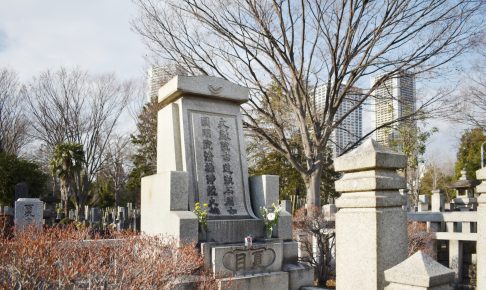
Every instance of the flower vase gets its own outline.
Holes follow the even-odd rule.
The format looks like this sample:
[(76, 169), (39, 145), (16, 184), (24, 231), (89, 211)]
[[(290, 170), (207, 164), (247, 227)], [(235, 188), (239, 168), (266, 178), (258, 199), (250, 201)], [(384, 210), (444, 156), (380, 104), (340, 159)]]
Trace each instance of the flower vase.
[(266, 239), (270, 239), (272, 238), (273, 228), (274, 227), (265, 227), (265, 237)]

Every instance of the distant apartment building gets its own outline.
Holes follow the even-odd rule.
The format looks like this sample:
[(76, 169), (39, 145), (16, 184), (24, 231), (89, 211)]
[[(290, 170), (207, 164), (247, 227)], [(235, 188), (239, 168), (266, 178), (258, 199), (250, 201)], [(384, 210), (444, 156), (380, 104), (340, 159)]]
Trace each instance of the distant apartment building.
[(153, 66), (149, 69), (148, 74), (148, 87), (147, 97), (149, 102), (153, 98), (158, 96), (158, 90), (176, 75), (186, 75), (185, 71), (179, 65), (173, 64), (163, 65)]
[[(374, 111), (375, 111), (373, 123), (376, 128), (402, 117), (410, 114), (415, 111), (416, 96), (415, 95), (415, 79), (414, 75), (404, 72), (403, 72), (387, 80), (374, 91)], [(383, 128), (381, 128), (375, 131), (375, 139), (380, 143), (390, 147), (395, 139), (396, 141), (399, 136), (399, 127), (404, 125), (411, 126), (416, 126), (414, 121), (402, 121)], [(372, 79), (372, 84), (373, 86), (381, 76), (377, 76)]]
[[(359, 106), (358, 108), (352, 111), (332, 133), (330, 143), (333, 153), (333, 157), (340, 156), (344, 151), (352, 146), (362, 138), (362, 106)], [(353, 92), (347, 95), (339, 107), (334, 117), (336, 121), (340, 119), (352, 109), (363, 98), (362, 91), (357, 88), (353, 88)], [(324, 110), (326, 99), (326, 92), (327, 86), (325, 85), (316, 88), (315, 97), (316, 110)]]

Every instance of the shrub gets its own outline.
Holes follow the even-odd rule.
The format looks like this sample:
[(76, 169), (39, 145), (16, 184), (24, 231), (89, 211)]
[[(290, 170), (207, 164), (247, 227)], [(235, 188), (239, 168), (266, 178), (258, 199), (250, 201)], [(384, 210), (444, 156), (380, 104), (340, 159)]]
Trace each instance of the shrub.
[(169, 238), (140, 236), (130, 232), (115, 233), (116, 239), (105, 240), (96, 238), (92, 240), (86, 240), (89, 235), (88, 230), (77, 230), (72, 227), (66, 228), (49, 228), (41, 232), (31, 229), (19, 233), (12, 239), (0, 238), (0, 289), (41, 289), (90, 288), (149, 289), (169, 289), (181, 280), (193, 278), (197, 275), (198, 289), (215, 289), (215, 282), (209, 272), (205, 270), (203, 260), (193, 244), (178, 246), (175, 240)]
[(435, 260), (435, 252), (433, 248), (434, 245), (431, 232), (427, 232), (427, 227), (425, 223), (421, 222), (409, 222), (407, 227), (408, 237), (408, 255), (410, 256), (420, 250), (426, 254), (434, 258)]
[[(304, 238), (299, 239), (303, 253), (299, 259), (300, 261), (308, 264), (315, 269), (318, 285), (326, 286), (326, 282), (335, 272), (335, 268), (333, 264), (333, 258), (335, 255), (335, 239), (334, 222), (325, 219), (319, 207), (310, 207), (308, 208), (303, 208), (297, 211), (294, 218), (294, 225), (295, 233), (298, 235), (304, 236)], [(316, 246), (314, 249), (314, 241)]]

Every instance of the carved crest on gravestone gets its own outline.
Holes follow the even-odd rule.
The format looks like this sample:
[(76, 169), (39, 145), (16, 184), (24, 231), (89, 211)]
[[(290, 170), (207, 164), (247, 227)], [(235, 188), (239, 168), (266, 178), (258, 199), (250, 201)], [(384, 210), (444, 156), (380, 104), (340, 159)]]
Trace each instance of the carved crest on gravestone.
[(222, 88), (223, 87), (219, 86), (208, 85), (208, 88), (210, 92), (214, 95), (219, 95), (221, 93), (222, 89)]
[(234, 273), (248, 273), (260, 271), (264, 270), (275, 262), (276, 254), (274, 250), (270, 248), (262, 247), (257, 248), (243, 249), (237, 249), (227, 252), (223, 257), (223, 266)]

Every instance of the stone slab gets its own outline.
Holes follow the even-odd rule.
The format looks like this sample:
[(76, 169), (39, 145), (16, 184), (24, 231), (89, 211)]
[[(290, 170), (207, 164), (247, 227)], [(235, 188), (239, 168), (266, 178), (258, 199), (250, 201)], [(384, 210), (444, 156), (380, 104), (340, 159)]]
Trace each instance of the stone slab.
[[(188, 173), (189, 210), (193, 210), (195, 202), (207, 203), (209, 207), (208, 219), (235, 219), (256, 218), (251, 207), (248, 179), (248, 172), (245, 153), (242, 119), (239, 105), (234, 103), (222, 100), (215, 100), (193, 95), (185, 95), (170, 106), (177, 106), (178, 114), (173, 113), (174, 109), (169, 106), (161, 110), (170, 110), (168, 119), (173, 118), (177, 115), (180, 134), (180, 154), (181, 165), (173, 158), (173, 152), (179, 152), (179, 150), (173, 148), (179, 146), (176, 142), (159, 142), (157, 151), (162, 159), (169, 158), (165, 170), (181, 170)], [(171, 136), (176, 129), (165, 127), (175, 127), (174, 122), (170, 122), (159, 128), (159, 136)]]
[[(192, 242), (198, 240), (198, 225), (197, 218), (195, 214), (187, 210), (187, 175), (183, 172), (166, 172), (162, 174), (158, 174), (142, 178), (141, 191), (141, 231), (150, 235), (169, 235), (184, 242)], [(175, 209), (186, 209), (184, 210), (173, 210)]]
[(284, 289), (282, 290), (289, 289), (289, 273), (285, 272), (275, 272), (271, 273), (266, 273), (244, 276), (240, 276), (220, 279), (218, 285), (219, 283), (219, 290), (268, 290), (273, 289), (277, 290)]
[(298, 261), (298, 254), (299, 248), (298, 250), (299, 243), (296, 241), (284, 241), (283, 244), (283, 263), (286, 264), (296, 264)]
[(340, 179), (335, 182), (336, 191), (341, 192), (356, 192), (378, 190), (389, 190), (405, 188), (406, 184), (405, 179), (394, 172), (395, 171), (376, 169), (378, 170), (372, 170), (356, 172), (347, 173)]
[(262, 175), (260, 176), (253, 176), (249, 178), (251, 200), (253, 211), (257, 217), (262, 218), (260, 211), (261, 207), (269, 208), (274, 204), (278, 205), (279, 197), (279, 177), (274, 175)]
[(281, 239), (286, 240), (292, 240), (293, 236), (293, 232), (292, 231), (293, 227), (292, 222), (292, 215), (286, 211), (282, 211), (281, 210), (280, 215), (276, 229), (274, 229), (274, 232), (275, 236)]
[(336, 208), (368, 208), (387, 207), (391, 207), (402, 206), (406, 203), (405, 196), (400, 195), (398, 191), (370, 191), (366, 192), (359, 192), (343, 193), (340, 198), (336, 199)]
[(159, 89), (158, 94), (158, 101), (163, 105), (171, 103), (175, 101), (184, 94), (193, 95), (198, 95), (215, 99), (219, 99), (232, 102), (239, 104), (246, 102), (249, 98), (249, 92), (248, 88), (235, 84), (221, 78), (206, 76), (182, 76), (176, 76)]
[(376, 141), (372, 139), (367, 139), (362, 145), (346, 154), (339, 157), (334, 160), (334, 167), (335, 171), (346, 172), (361, 171), (378, 168), (400, 169), (405, 167), (407, 158), (404, 154), (396, 152), (380, 144)]
[(212, 256), (211, 265), (214, 274), (216, 278), (253, 274), (265, 272), (276, 272), (281, 270), (283, 258), (283, 243), (278, 241), (276, 242), (256, 243), (250, 248), (245, 247), (244, 244), (224, 245), (216, 246), (212, 247), (211, 252)]
[(232, 219), (230, 220), (208, 220), (208, 231), (207, 240), (208, 242), (229, 243), (244, 243), (244, 238), (250, 235), (254, 238), (264, 238), (264, 225), (262, 220), (256, 219)]
[(314, 281), (314, 270), (312, 267), (302, 264), (285, 264), (282, 268), (282, 270), (289, 273), (289, 290), (298, 290), (302, 287), (308, 286), (312, 286)]

